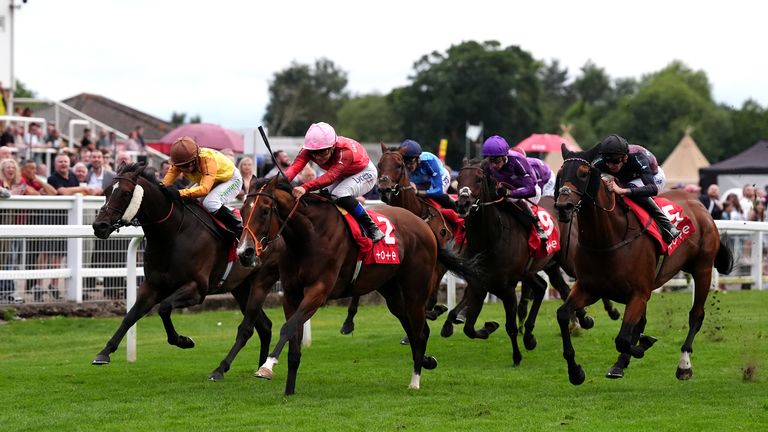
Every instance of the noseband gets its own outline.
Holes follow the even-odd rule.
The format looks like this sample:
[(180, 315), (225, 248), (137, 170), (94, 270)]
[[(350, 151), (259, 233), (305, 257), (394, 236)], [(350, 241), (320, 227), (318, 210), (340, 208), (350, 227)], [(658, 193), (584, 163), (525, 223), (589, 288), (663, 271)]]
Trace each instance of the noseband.
[(160, 220), (143, 224), (139, 221), (136, 215), (133, 216), (130, 221), (124, 220), (124, 215), (127, 209), (120, 209), (110, 204), (111, 199), (114, 194), (114, 189), (116, 189), (120, 181), (127, 181), (133, 185), (131, 203), (138, 185), (138, 180), (133, 178), (118, 175), (114, 177), (113, 191), (108, 200), (106, 200), (104, 205), (99, 209), (99, 213), (105, 210), (110, 210), (122, 216), (114, 223), (111, 226), (113, 230), (117, 231), (121, 228), (127, 226), (143, 226), (153, 224), (159, 224), (164, 222), (169, 219), (173, 212), (174, 208), (174, 202), (171, 202), (171, 207), (167, 215)]

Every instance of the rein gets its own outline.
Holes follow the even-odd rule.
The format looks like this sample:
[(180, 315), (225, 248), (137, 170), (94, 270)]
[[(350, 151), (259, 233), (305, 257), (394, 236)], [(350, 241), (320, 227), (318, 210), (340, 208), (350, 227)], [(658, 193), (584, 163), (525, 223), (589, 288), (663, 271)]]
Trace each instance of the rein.
[[(479, 196), (470, 206), (470, 211), (476, 211), (483, 207), (488, 206), (494, 205), (504, 201), (505, 197), (502, 196), (496, 200), (492, 201), (486, 201), (480, 202)], [(469, 187), (465, 186), (460, 189), (458, 195), (459, 198), (463, 197), (472, 198), (471, 191)], [(482, 168), (473, 166), (466, 166), (459, 169), (462, 171), (472, 169), (480, 172), (482, 177), (485, 178), (486, 175), (484, 170)]]
[[(121, 218), (116, 221), (112, 226), (115, 231), (117, 231), (121, 228), (127, 226), (145, 226), (155, 224), (161, 224), (167, 221), (172, 216), (175, 206), (175, 202), (172, 201), (170, 208), (166, 216), (158, 220), (144, 223), (139, 222), (138, 217), (134, 216), (130, 222), (124, 221), (122, 217), (126, 210), (122, 210), (110, 205), (112, 193), (109, 198), (99, 210), (99, 212), (105, 210), (111, 210), (117, 213), (121, 214)], [(115, 176), (113, 179), (118, 181), (125, 180), (133, 185), (133, 193), (135, 193), (135, 189), (138, 185), (138, 180), (123, 176)], [(116, 187), (117, 183), (114, 184)]]
[(269, 197), (272, 201), (269, 216), (265, 225), (266, 234), (260, 238), (252, 231), (250, 222), (255, 212), (256, 211), (252, 210), (244, 227), (244, 229), (254, 240), (256, 244), (256, 255), (258, 256), (268, 250), (269, 244), (278, 239), (292, 217), (295, 213), (301, 201), (300, 199), (297, 200), (288, 215), (282, 223), (274, 237), (270, 239), (269, 234), (271, 219), (273, 213), (280, 217), (277, 208), (277, 201), (274, 195), (263, 192), (267, 185), (263, 185), (257, 192), (247, 194), (246, 198), (251, 197), (256, 197), (253, 206), (255, 207), (261, 196)]

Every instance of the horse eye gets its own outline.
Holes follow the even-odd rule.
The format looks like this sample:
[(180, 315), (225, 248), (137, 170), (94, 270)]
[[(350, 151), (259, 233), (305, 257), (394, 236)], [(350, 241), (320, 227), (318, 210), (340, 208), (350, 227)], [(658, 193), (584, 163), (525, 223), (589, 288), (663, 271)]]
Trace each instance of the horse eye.
[(259, 209), (259, 213), (260, 217), (264, 218), (267, 217), (270, 211), (270, 209), (265, 207), (263, 207)]

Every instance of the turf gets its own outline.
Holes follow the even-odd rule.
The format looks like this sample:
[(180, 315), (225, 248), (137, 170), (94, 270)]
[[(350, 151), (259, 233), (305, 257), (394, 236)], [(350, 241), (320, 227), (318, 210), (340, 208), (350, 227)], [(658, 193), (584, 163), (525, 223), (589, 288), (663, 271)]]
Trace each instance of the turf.
[[(705, 324), (694, 345), (692, 381), (682, 382), (674, 378), (680, 346), (686, 334), (690, 293), (656, 293), (649, 304), (647, 333), (660, 339), (643, 359), (633, 359), (624, 379), (610, 381), (603, 376), (616, 357), (613, 340), (620, 324), (609, 320), (598, 306), (590, 309), (597, 326), (574, 338), (577, 360), (586, 369), (587, 381), (579, 387), (569, 384), (554, 315), (559, 302), (545, 302), (536, 330), (539, 344), (535, 351), (525, 352), (520, 367), (512, 367), (510, 343), (502, 328), (485, 341), (467, 339), (459, 329), (449, 340), (439, 337), (439, 324), (433, 323), (428, 351), (437, 357), (440, 366), (432, 371), (424, 371), (419, 392), (407, 389), (411, 373), (410, 350), (398, 344), (403, 331), (384, 306), (361, 306), (354, 335), (342, 336), (338, 331), (346, 312), (342, 307), (323, 307), (312, 320), (313, 346), (304, 349), (294, 397), (283, 396), (287, 350), (275, 368), (275, 381), (265, 381), (252, 377), (258, 362), (257, 337), (243, 350), (222, 382), (209, 382), (206, 377), (230, 348), (241, 315), (235, 311), (173, 315), (179, 332), (194, 338), (198, 347), (186, 351), (167, 345), (159, 318), (151, 315), (138, 324), (138, 362), (126, 363), (124, 344), (112, 357), (112, 364), (96, 368), (89, 363), (117, 327), (119, 319), (33, 319), (0, 324), (0, 425), (6, 431), (45, 430), (284, 431), (303, 430), (384, 430), (449, 431), (570, 430), (576, 431), (763, 430), (768, 422), (768, 381), (765, 370), (768, 353), (768, 292), (710, 293)], [(502, 310), (498, 304), (488, 304), (480, 319), (503, 321)], [(275, 338), (282, 320), (282, 310), (269, 309)]]

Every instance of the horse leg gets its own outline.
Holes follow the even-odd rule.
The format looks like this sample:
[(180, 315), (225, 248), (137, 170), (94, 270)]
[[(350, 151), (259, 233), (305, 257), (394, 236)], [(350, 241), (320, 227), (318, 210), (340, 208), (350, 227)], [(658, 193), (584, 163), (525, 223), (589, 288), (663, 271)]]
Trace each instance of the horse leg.
[(198, 289), (198, 285), (195, 281), (184, 285), (163, 301), (159, 306), (158, 313), (162, 320), (167, 336), (167, 340), (169, 344), (185, 349), (193, 348), (195, 345), (194, 341), (189, 337), (178, 334), (172, 322), (171, 313), (174, 308), (183, 308), (201, 303), (203, 299), (200, 295)]
[(434, 322), (439, 316), (448, 311), (447, 306), (438, 303), (438, 295), (442, 278), (446, 271), (442, 266), (436, 266), (435, 273), (435, 280), (429, 299), (426, 310), (427, 309), (426, 318)]
[(533, 297), (532, 292), (534, 290), (530, 287), (530, 283), (526, 278), (522, 283), (521, 293), (517, 308), (517, 317), (521, 326), (523, 325), (528, 314), (528, 304), (529, 300)]
[[(625, 309), (624, 318), (619, 333), (615, 339), (616, 349), (622, 354), (624, 354), (614, 366), (628, 366), (628, 361), (627, 356), (638, 358), (642, 358), (646, 349), (636, 344), (639, 338), (641, 330), (645, 328), (645, 317), (648, 298), (649, 300), (650, 290), (642, 290), (628, 301)], [(620, 374), (615, 370), (617, 376), (611, 376), (608, 378), (620, 378), (623, 374), (623, 367)]]
[(354, 331), (355, 324), (354, 323), (354, 318), (358, 311), (359, 302), (360, 296), (353, 296), (350, 301), (348, 308), (348, 313), (346, 318), (340, 330), (341, 334), (345, 335), (350, 334)]
[(278, 361), (280, 355), (286, 343), (301, 330), (303, 325), (316, 311), (322, 304), (327, 296), (326, 282), (319, 281), (303, 289), (288, 289), (286, 286), (283, 304), (285, 315), (287, 319), (281, 328), (280, 333), (280, 337), (273, 350), (268, 356), (266, 360), (257, 371), (255, 376), (259, 378), (272, 379), (273, 375), (273, 367)]
[(513, 365), (518, 366), (522, 359), (522, 355), (518, 343), (517, 337), (519, 332), (516, 319), (517, 305), (517, 299), (516, 290), (517, 280), (509, 283), (507, 290), (498, 292), (497, 295), (502, 302), (505, 312), (505, 329), (511, 342), (512, 350)]
[(581, 289), (578, 280), (573, 286), (569, 295), (564, 304), (559, 307), (557, 311), (557, 319), (560, 330), (563, 346), (563, 356), (567, 363), (568, 369), (569, 380), (571, 384), (578, 385), (582, 384), (586, 377), (584, 370), (575, 360), (575, 351), (571, 339), (569, 328), (570, 318), (574, 310), (583, 308), (595, 302), (594, 297), (586, 291)]
[(705, 314), (704, 307), (709, 293), (712, 274), (712, 269), (711, 264), (701, 266), (693, 273), (694, 283), (694, 299), (692, 307), (689, 313), (689, 330), (686, 338), (681, 348), (681, 356), (676, 373), (676, 377), (680, 380), (689, 380), (692, 376), (692, 367), (690, 359), (693, 351), (692, 345), (696, 335), (702, 326)]
[(621, 316), (620, 312), (614, 307), (611, 301), (605, 298), (602, 299), (602, 300), (604, 308), (611, 320), (618, 320)]
[[(246, 344), (252, 335), (255, 327), (261, 341), (259, 363), (262, 364), (266, 359), (271, 337), (271, 322), (263, 310), (262, 306), (266, 297), (266, 290), (262, 281), (257, 280), (249, 291), (247, 296), (242, 293), (249, 286), (248, 282), (239, 286), (233, 293), (238, 302), (243, 313), (243, 318), (238, 328), (236, 339), (234, 344), (227, 355), (209, 376), (209, 380), (216, 381), (223, 379), (223, 375), (230, 369), (231, 364), (239, 352)], [(265, 286), (270, 287), (273, 282)]]
[(92, 362), (93, 365), (104, 365), (110, 363), (110, 354), (116, 351), (121, 341), (130, 328), (140, 319), (149, 312), (156, 303), (156, 291), (143, 282), (139, 290), (136, 302), (123, 319), (119, 327), (103, 348), (97, 355)]
[(483, 306), (483, 302), (488, 292), (483, 289), (478, 289), (468, 283), (465, 293), (466, 307), (465, 311), (466, 315), (466, 320), (463, 328), (465, 335), (472, 339), (487, 339), (493, 332), (499, 328), (499, 323), (492, 321), (486, 322), (481, 330), (475, 330), (474, 326), (481, 311)]
[[(632, 338), (632, 344), (633, 346), (637, 345), (643, 352), (650, 348), (656, 341), (656, 338), (642, 334), (645, 328), (647, 321), (645, 313), (635, 327)], [(613, 379), (622, 378), (624, 375), (624, 370), (629, 366), (631, 357), (630, 353), (620, 353), (615, 364), (611, 367), (606, 375), (607, 378)]]
[(523, 342), (525, 347), (528, 351), (535, 349), (537, 345), (537, 341), (533, 333), (533, 331), (538, 314), (547, 288), (547, 284), (545, 280), (536, 274), (527, 279), (532, 286), (533, 302), (529, 315), (524, 324), (524, 329)]
[(301, 342), (303, 338), (303, 325), (298, 328), (296, 333), (290, 340), (288, 346), (288, 368), (285, 391), (284, 395), (289, 396), (295, 394), (295, 390), (297, 374), (300, 365), (301, 357)]
[(453, 328), (454, 323), (456, 323), (456, 318), (461, 311), (465, 308), (466, 302), (464, 296), (459, 302), (449, 313), (445, 321), (441, 330), (441, 337), (450, 337), (453, 333), (454, 329)]

